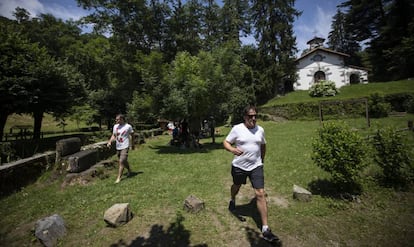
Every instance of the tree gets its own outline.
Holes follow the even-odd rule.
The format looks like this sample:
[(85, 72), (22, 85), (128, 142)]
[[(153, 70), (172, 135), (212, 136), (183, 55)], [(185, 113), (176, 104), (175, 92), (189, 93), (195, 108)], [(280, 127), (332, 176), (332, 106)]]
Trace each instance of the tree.
[(34, 139), (40, 138), (41, 122), (45, 112), (56, 114), (64, 114), (76, 100), (84, 95), (83, 90), (83, 77), (73, 67), (60, 61), (55, 60), (50, 56), (45, 48), (40, 48), (37, 43), (30, 43), (27, 38), (21, 34), (14, 31), (11, 26), (7, 26), (1, 21), (1, 38), (2, 40), (0, 48), (1, 58), (1, 74), (0, 81), (1, 105), (1, 118), (0, 127), (2, 135), (7, 116), (13, 113), (32, 113), (34, 118)]
[(361, 49), (361, 47), (357, 41), (352, 38), (351, 33), (348, 29), (345, 21), (346, 15), (338, 8), (337, 12), (333, 18), (331, 26), (331, 30), (329, 34), (327, 43), (330, 49), (350, 55), (350, 57), (345, 59), (346, 64), (361, 66), (361, 62), (358, 53)]
[(238, 42), (240, 45), (240, 33), (246, 34), (250, 34), (250, 25), (248, 12), (249, 8), (249, 1), (245, 0), (224, 0), (222, 9), (220, 17), (221, 21), (223, 40), (223, 42)]
[(203, 48), (207, 51), (211, 51), (215, 47), (221, 44), (223, 34), (220, 23), (220, 6), (213, 0), (206, 0), (207, 4), (204, 8), (201, 34), (204, 38)]
[(254, 0), (252, 8), (255, 33), (255, 37), (258, 42), (258, 48), (261, 58), (260, 65), (263, 69), (260, 74), (262, 75), (260, 79), (261, 84), (258, 88), (257, 97), (263, 103), (275, 96), (275, 94), (284, 92), (285, 82), (293, 82), (296, 75), (295, 60), (294, 54), (297, 50), (296, 45), (296, 39), (293, 34), (293, 26), (294, 18), (302, 14), (293, 8), (294, 1), (290, 0), (274, 1)]
[(37, 44), (32, 44), (22, 35), (18, 32), (15, 31), (14, 23), (8, 20), (3, 19), (0, 23), (0, 77), (0, 141), (3, 136), (5, 124), (9, 115), (15, 113), (20, 113), (27, 109), (27, 99), (29, 92), (26, 87), (33, 79), (30, 69), (39, 53), (46, 52), (39, 48)]
[(83, 75), (77, 72), (75, 67), (60, 61), (57, 61), (47, 55), (37, 57), (36, 68), (33, 68), (33, 81), (28, 85), (27, 89), (30, 93), (28, 99), (28, 112), (32, 113), (34, 118), (34, 128), (33, 139), (39, 139), (40, 137), (41, 126), (44, 113), (51, 113), (56, 116), (67, 113), (72, 106), (80, 99), (84, 97)]
[(414, 76), (414, 72), (410, 69), (414, 64), (414, 60), (412, 56), (414, 53), (414, 47), (412, 41), (414, 39), (412, 30), (414, 25), (414, 6), (411, 0), (382, 0), (372, 1), (364, 0), (360, 1), (352, 0), (348, 0), (339, 6), (347, 8), (346, 18), (347, 26), (352, 32), (352, 38), (359, 42), (367, 42), (368, 46), (366, 50), (369, 61), (372, 67), (372, 80), (382, 81), (395, 80)]

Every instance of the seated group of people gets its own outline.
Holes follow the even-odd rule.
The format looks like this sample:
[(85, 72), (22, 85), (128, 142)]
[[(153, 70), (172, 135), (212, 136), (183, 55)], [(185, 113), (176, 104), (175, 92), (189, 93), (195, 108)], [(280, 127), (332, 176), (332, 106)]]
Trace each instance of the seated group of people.
[(184, 148), (193, 147), (199, 148), (202, 146), (199, 142), (199, 136), (200, 131), (195, 128), (192, 130), (190, 130), (188, 122), (184, 120), (181, 120), (183, 121), (172, 123), (171, 121), (167, 126), (169, 130), (172, 134), (172, 138), (170, 142), (171, 145), (180, 147)]

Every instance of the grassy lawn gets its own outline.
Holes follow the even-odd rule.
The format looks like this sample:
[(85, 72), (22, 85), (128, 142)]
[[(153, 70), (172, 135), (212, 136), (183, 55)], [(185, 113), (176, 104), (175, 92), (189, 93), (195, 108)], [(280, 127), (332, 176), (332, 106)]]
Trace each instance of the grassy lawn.
[[(34, 126), (34, 121), (32, 116), (28, 114), (13, 114), (8, 117), (4, 130), (5, 134), (9, 132), (10, 128), (16, 125), (23, 125)], [(48, 133), (62, 133), (63, 129), (59, 125), (59, 121), (49, 114), (45, 114), (42, 123), (41, 131)], [(93, 127), (83, 122), (80, 122), (79, 125), (74, 121), (70, 119), (65, 119), (65, 123), (68, 124), (64, 127), (65, 132), (77, 132), (80, 128), (89, 127)], [(97, 126), (95, 123), (93, 126)]]
[[(46, 174), (35, 183), (10, 196), (0, 199), (0, 246), (40, 246), (33, 234), (34, 224), (39, 219), (56, 213), (62, 216), (66, 223), (67, 235), (59, 242), (59, 246), (200, 246), (220, 247), (269, 246), (260, 239), (258, 216), (252, 203), (253, 193), (250, 184), (243, 186), (236, 201), (246, 215), (246, 222), (241, 222), (228, 212), (229, 188), (231, 184), (230, 167), (232, 155), (223, 149), (221, 143), (230, 129), (220, 126), (220, 134), (216, 139), (217, 144), (212, 144), (210, 139), (202, 139), (203, 148), (199, 150), (174, 148), (167, 144), (171, 137), (164, 135), (151, 139), (130, 153), (130, 163), (137, 175), (123, 180), (115, 185), (116, 169), (112, 169), (110, 178), (96, 180), (87, 185), (77, 185), (61, 188), (62, 180), (49, 180), (50, 172)], [(260, 122), (266, 132), (268, 147), (265, 169), (265, 185), (268, 196), (270, 226), (283, 242), (283, 246), (414, 246), (414, 191), (397, 192), (392, 189), (380, 187), (373, 178), (377, 169), (371, 165), (364, 173), (364, 190), (359, 202), (348, 202), (331, 197), (323, 191), (329, 191), (328, 174), (317, 167), (310, 158), (313, 141), (320, 125), (318, 121), (291, 121), (287, 122)], [(128, 202), (135, 216), (127, 225), (116, 228), (107, 227), (103, 219), (104, 211), (114, 204)], [(391, 126), (405, 128), (409, 119), (414, 119), (414, 114), (372, 121), (372, 128), (362, 130), (364, 135), (374, 130), (378, 126)], [(205, 209), (197, 214), (187, 213), (183, 208), (183, 201), (191, 194), (205, 201)], [(292, 188), (295, 183), (314, 192), (312, 201), (307, 203), (292, 200)], [(405, 131), (409, 144), (414, 145), (414, 133)], [(354, 119), (349, 123), (364, 125), (365, 119)]]
[(381, 95), (389, 94), (402, 93), (414, 93), (414, 80), (402, 80), (404, 81), (382, 82), (365, 84), (361, 84), (346, 86), (340, 88), (340, 93), (333, 98), (329, 97), (326, 98), (310, 97), (307, 90), (302, 90), (291, 92), (284, 96), (274, 98), (264, 105), (264, 107), (293, 103), (312, 102), (317, 102), (321, 100), (345, 100), (349, 99), (358, 98), (368, 97), (372, 94), (377, 93)]

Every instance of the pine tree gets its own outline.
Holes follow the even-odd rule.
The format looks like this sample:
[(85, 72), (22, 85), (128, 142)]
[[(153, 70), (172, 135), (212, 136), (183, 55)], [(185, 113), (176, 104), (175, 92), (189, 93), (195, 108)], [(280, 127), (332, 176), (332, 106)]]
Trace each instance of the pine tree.
[(252, 13), (255, 33), (255, 37), (258, 42), (258, 48), (262, 59), (261, 64), (263, 69), (260, 80), (262, 84), (260, 85), (258, 98), (265, 100), (272, 98), (275, 94), (284, 92), (286, 82), (293, 82), (296, 74), (295, 67), (295, 60), (294, 56), (297, 50), (296, 45), (296, 39), (293, 33), (293, 23), (295, 18), (302, 14), (293, 8), (295, 0), (268, 1), (262, 0), (253, 0)]
[(345, 63), (352, 65), (361, 65), (361, 60), (359, 56), (358, 57), (358, 53), (362, 49), (358, 42), (353, 39), (351, 34), (348, 29), (349, 29), (345, 20), (346, 15), (338, 8), (337, 12), (333, 18), (327, 44), (330, 49), (350, 55), (350, 57), (346, 59)]

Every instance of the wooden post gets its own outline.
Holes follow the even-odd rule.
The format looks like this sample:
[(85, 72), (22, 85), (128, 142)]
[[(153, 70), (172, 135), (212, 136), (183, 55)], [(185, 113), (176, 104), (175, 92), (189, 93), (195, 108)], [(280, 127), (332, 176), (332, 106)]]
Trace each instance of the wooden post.
[(365, 100), (366, 116), (367, 122), (367, 126), (370, 127), (369, 111), (368, 108), (368, 100), (367, 98), (363, 99)]

